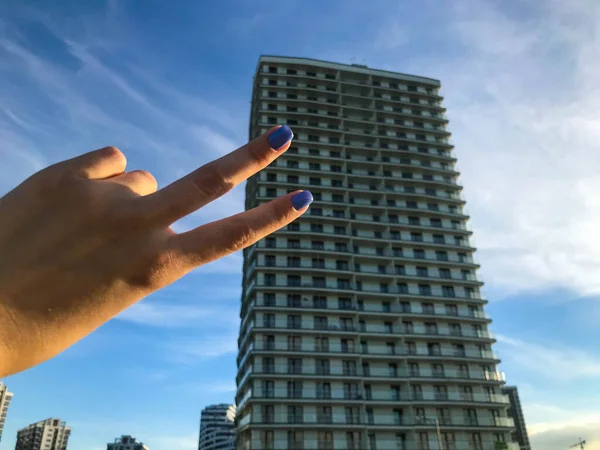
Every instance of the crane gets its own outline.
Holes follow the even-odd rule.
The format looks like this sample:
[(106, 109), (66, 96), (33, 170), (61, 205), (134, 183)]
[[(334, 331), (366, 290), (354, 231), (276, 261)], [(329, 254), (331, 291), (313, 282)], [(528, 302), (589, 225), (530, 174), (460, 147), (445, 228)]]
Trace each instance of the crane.
[(586, 441), (579, 438), (579, 442), (576, 443), (567, 448), (570, 448), (568, 449), (574, 448), (578, 448), (582, 450), (584, 450), (586, 442)]

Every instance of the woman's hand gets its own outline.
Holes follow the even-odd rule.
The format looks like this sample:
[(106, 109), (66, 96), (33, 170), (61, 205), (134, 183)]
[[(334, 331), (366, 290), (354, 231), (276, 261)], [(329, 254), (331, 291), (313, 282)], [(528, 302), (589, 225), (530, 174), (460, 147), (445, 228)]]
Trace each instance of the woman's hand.
[(178, 234), (169, 229), (172, 223), (209, 203), (269, 164), (289, 147), (293, 135), (288, 126), (273, 129), (232, 153), (202, 167), (158, 192), (155, 177), (144, 171), (125, 172), (126, 158), (117, 148), (107, 147), (54, 165), (35, 174), (0, 200), (0, 377), (15, 373), (51, 358), (145, 296), (175, 281), (194, 268), (246, 247), (299, 217), (313, 200), (308, 190), (292, 193), (254, 209)]

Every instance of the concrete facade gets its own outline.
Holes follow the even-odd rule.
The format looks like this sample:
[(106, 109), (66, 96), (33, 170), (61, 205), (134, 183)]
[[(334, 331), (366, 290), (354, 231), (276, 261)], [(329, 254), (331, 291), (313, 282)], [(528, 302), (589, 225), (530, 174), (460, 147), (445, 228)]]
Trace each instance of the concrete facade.
[(485, 313), (474, 254), (451, 144), (438, 80), (310, 59), (262, 56), (254, 78), (249, 132), (252, 139), (278, 124), (289, 124), (296, 136), (289, 150), (270, 166), (249, 179), (246, 188), (246, 209), (252, 208), (297, 189), (310, 189), (316, 200), (301, 219), (244, 250), (244, 272), (237, 377), (237, 450), (328, 449), (381, 450), (475, 450), (516, 449), (509, 439), (515, 423), (507, 416), (508, 399), (501, 391), (505, 379), (496, 367), (500, 360), (491, 348), (496, 339), (488, 330), (491, 320)]

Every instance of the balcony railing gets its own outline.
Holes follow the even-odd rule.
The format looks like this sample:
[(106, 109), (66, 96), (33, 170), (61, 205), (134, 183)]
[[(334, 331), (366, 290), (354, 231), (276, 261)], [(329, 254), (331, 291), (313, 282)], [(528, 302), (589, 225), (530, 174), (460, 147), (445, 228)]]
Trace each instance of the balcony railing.
[[(500, 360), (494, 352), (486, 350), (460, 350), (438, 349), (430, 350), (394, 347), (393, 351), (389, 348), (378, 350), (357, 346), (345, 352), (366, 355), (381, 355), (409, 357), (444, 357), (448, 359), (459, 358)], [(356, 334), (380, 334), (401, 335), (400, 327), (394, 326), (390, 327), (376, 326), (357, 327), (350, 325), (316, 325), (312, 323), (301, 323), (289, 324), (285, 322), (277, 321), (254, 325), (254, 329), (263, 330), (277, 329), (290, 330), (321, 331)], [(281, 346), (273, 344), (272, 348), (267, 348), (266, 344), (258, 342), (251, 345), (246, 351), (244, 355), (253, 349), (261, 349), (266, 351), (299, 352), (307, 352), (312, 353), (316, 351), (314, 346), (303, 346), (297, 347)], [(320, 352), (339, 353), (334, 350), (327, 350), (323, 346)]]
[(253, 248), (280, 250), (286, 249), (289, 250), (308, 250), (313, 252), (317, 252), (321, 251), (326, 252), (341, 253), (358, 255), (366, 257), (372, 257), (376, 258), (381, 257), (392, 257), (398, 259), (413, 261), (417, 263), (421, 261), (429, 261), (443, 264), (447, 263), (462, 264), (473, 266), (477, 265), (473, 258), (468, 256), (464, 257), (449, 256), (442, 258), (408, 255), (401, 253), (383, 249), (378, 252), (367, 251), (367, 249), (359, 250), (350, 249), (348, 246), (336, 246), (297, 244), (293, 243), (274, 245), (262, 240), (249, 249), (251, 253)]
[[(311, 377), (320, 376), (363, 378), (373, 379), (373, 383), (378, 379), (415, 379), (462, 380), (504, 382), (505, 378), (504, 373), (497, 371), (483, 371), (477, 370), (463, 371), (452, 369), (446, 369), (442, 371), (435, 371), (423, 368), (417, 371), (413, 371), (402, 369), (391, 370), (387, 368), (370, 368), (364, 371), (362, 367), (357, 368), (357, 374), (349, 374), (344, 372), (342, 367), (336, 366), (325, 369), (316, 367), (313, 363), (309, 364), (305, 364), (299, 369), (294, 367), (292, 371), (289, 366), (282, 364), (276, 364), (264, 367), (250, 365), (242, 378), (253, 374), (264, 375), (288, 375), (292, 374)], [(240, 382), (240, 386), (244, 383)]]
[(290, 269), (309, 269), (310, 271), (321, 270), (325, 270), (332, 271), (337, 273), (342, 272), (346, 272), (353, 273), (358, 275), (362, 274), (387, 275), (397, 278), (403, 278), (410, 279), (419, 278), (444, 282), (459, 282), (480, 283), (475, 276), (437, 276), (433, 274), (429, 274), (407, 271), (403, 273), (392, 269), (376, 270), (372, 270), (361, 268), (343, 266), (333, 263), (315, 264), (311, 263), (287, 264), (265, 263), (255, 263), (248, 269), (252, 270), (255, 267), (264, 268), (285, 269), (291, 273)]
[(389, 313), (394, 314), (417, 315), (435, 316), (446, 317), (472, 319), (479, 319), (490, 320), (489, 314), (479, 311), (466, 312), (452, 311), (420, 310), (420, 311), (404, 308), (397, 304), (390, 304), (389, 308), (380, 305), (360, 304), (353, 303), (347, 304), (332, 304), (331, 302), (319, 303), (315, 303), (311, 300), (304, 300), (300, 302), (289, 302), (286, 300), (278, 299), (274, 302), (259, 299), (249, 304), (249, 309), (255, 306), (262, 307), (285, 308), (320, 309), (338, 311), (354, 311), (360, 313)]
[(447, 295), (437, 294), (400, 288), (389, 286), (385, 289), (381, 289), (366, 288), (349, 283), (337, 284), (332, 284), (317, 282), (271, 282), (267, 281), (262, 283), (258, 282), (254, 285), (258, 287), (283, 288), (301, 288), (323, 290), (348, 291), (354, 291), (369, 294), (369, 293), (391, 295), (401, 295), (409, 297), (423, 297), (435, 299), (441, 299), (445, 300), (452, 299), (458, 301), (479, 300), (484, 300), (484, 297), (475, 293), (469, 296)]
[[(395, 395), (391, 393), (379, 392), (371, 394), (364, 391), (340, 391), (306, 392), (301, 389), (277, 389), (249, 391), (244, 398), (250, 394), (250, 399), (296, 400), (295, 401), (321, 400), (324, 401), (355, 401), (378, 403), (410, 402), (425, 403), (431, 402), (452, 403), (479, 403), (504, 405), (509, 404), (509, 398), (505, 395), (494, 394), (490, 395), (484, 394), (474, 394), (467, 396), (452, 392), (444, 395), (434, 392), (424, 392), (417, 394), (407, 392), (403, 392)], [(449, 425), (453, 424), (451, 418), (447, 418), (444, 424)], [(461, 422), (460, 417), (457, 422)]]
[[(284, 415), (276, 415), (268, 416), (258, 414), (250, 419), (249, 423), (264, 425), (290, 425), (294, 424), (327, 425), (340, 425), (345, 426), (361, 424), (368, 424), (373, 427), (384, 426), (405, 426), (407, 427), (434, 428), (434, 424), (422, 421), (412, 417), (403, 417), (400, 424), (397, 416), (377, 414), (372, 418), (367, 415), (354, 416), (350, 418), (337, 415), (327, 415), (305, 412), (304, 414), (291, 417)], [(440, 424), (440, 428), (465, 427), (510, 428), (514, 428), (514, 421), (509, 418), (480, 418), (476, 420), (466, 417), (453, 419), (451, 424)]]

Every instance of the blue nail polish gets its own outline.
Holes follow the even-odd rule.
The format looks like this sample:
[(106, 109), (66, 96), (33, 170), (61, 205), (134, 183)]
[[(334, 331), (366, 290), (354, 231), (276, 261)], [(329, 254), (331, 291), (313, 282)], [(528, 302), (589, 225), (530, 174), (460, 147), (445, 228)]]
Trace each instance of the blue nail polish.
[(305, 190), (294, 195), (291, 200), (293, 206), (297, 211), (301, 210), (305, 208), (313, 202), (313, 196), (310, 191)]
[(277, 129), (268, 136), (268, 141), (271, 148), (275, 150), (279, 150), (286, 144), (293, 139), (294, 135), (290, 127), (286, 125), (284, 125)]

